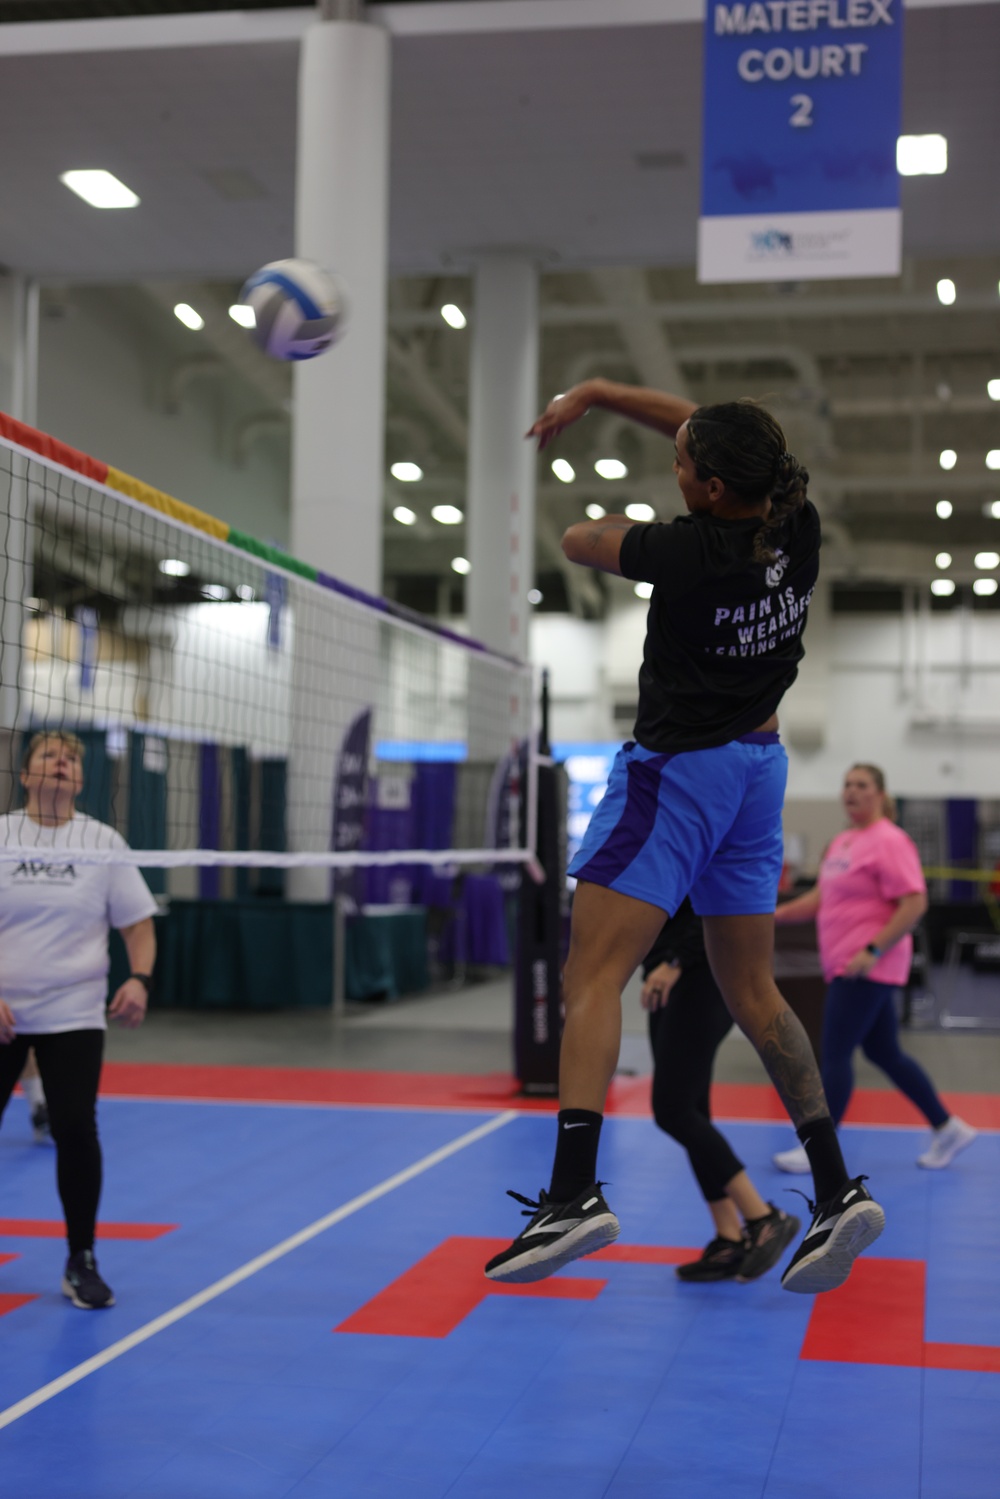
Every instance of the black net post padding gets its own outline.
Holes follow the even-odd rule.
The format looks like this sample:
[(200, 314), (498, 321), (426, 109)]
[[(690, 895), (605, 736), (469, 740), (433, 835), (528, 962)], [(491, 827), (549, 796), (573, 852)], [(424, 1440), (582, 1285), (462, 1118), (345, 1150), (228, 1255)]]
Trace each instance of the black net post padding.
[(566, 863), (567, 775), (562, 765), (543, 764), (538, 767), (538, 815), (537, 854), (547, 876), (540, 884), (523, 871), (518, 897), (514, 1011), (514, 1069), (522, 1093), (539, 1096), (554, 1096), (558, 1091), (559, 1054), (562, 1025), (561, 971), (564, 959), (564, 934), (566, 927)]

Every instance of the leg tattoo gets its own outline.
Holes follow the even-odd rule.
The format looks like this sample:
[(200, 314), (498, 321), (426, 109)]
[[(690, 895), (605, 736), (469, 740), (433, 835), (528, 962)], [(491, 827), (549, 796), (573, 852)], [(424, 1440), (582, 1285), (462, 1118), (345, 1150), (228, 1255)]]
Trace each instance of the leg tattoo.
[(813, 1050), (803, 1026), (795, 1014), (786, 1006), (774, 1016), (760, 1034), (752, 1039), (796, 1129), (829, 1114), (821, 1078)]

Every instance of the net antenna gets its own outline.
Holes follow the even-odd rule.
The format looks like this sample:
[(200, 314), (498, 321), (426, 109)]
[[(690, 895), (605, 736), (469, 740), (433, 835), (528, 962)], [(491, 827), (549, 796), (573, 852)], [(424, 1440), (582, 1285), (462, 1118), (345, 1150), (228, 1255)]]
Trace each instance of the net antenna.
[[(129, 863), (154, 873), (166, 894), (192, 895), (199, 871), (216, 870), (217, 891), (286, 871), (286, 893), (300, 899), (330, 899), (334, 870), (342, 892), (359, 871), (518, 867), (543, 878), (536, 855), (538, 739), (531, 668), (384, 599), (376, 598), (8, 417), (0, 416), (0, 490), (4, 551), (0, 572), (0, 814), (23, 807), (20, 775), (25, 748), (38, 730), (70, 730), (85, 743), (85, 789), (78, 806), (121, 833), (131, 847), (74, 847), (78, 862)], [(487, 819), (490, 788), (503, 761), (522, 767), (508, 782), (526, 811)], [(19, 841), (0, 849), (3, 858), (30, 858), (41, 830), (25, 816)]]

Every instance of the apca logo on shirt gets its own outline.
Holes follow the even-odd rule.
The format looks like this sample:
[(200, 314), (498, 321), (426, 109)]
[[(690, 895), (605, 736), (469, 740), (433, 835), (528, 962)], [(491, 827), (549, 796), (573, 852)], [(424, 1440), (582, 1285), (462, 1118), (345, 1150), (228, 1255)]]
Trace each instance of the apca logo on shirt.
[(76, 872), (72, 863), (51, 864), (41, 860), (30, 860), (19, 863), (14, 870), (13, 879), (33, 881), (40, 878), (51, 881), (75, 880)]
[(767, 567), (765, 575), (767, 586), (773, 589), (779, 585), (789, 564), (789, 557), (779, 549), (776, 553), (774, 562)]

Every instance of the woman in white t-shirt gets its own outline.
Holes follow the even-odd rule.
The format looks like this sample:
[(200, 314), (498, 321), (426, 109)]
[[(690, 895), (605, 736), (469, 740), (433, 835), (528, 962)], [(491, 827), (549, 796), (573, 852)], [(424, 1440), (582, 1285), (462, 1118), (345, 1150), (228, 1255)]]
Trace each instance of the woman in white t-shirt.
[[(127, 847), (117, 831), (75, 810), (83, 782), (83, 745), (75, 735), (62, 731), (42, 731), (31, 738), (21, 775), (26, 804), (20, 811), (0, 817), (0, 1117), (23, 1067), (29, 1048), (33, 1048), (44, 1087), (57, 1154), (57, 1182), (66, 1222), (69, 1253), (61, 1288), (77, 1307), (92, 1309), (114, 1305), (114, 1295), (98, 1273), (93, 1248), (103, 1168), (95, 1112), (108, 1013), (125, 1028), (138, 1027), (145, 1015), (156, 949), (152, 918), (157, 904), (136, 867), (84, 863), (73, 857), (76, 850)], [(122, 932), (132, 972), (106, 1009), (110, 927)], [(3, 848), (30, 851), (21, 856), (2, 856)]]

